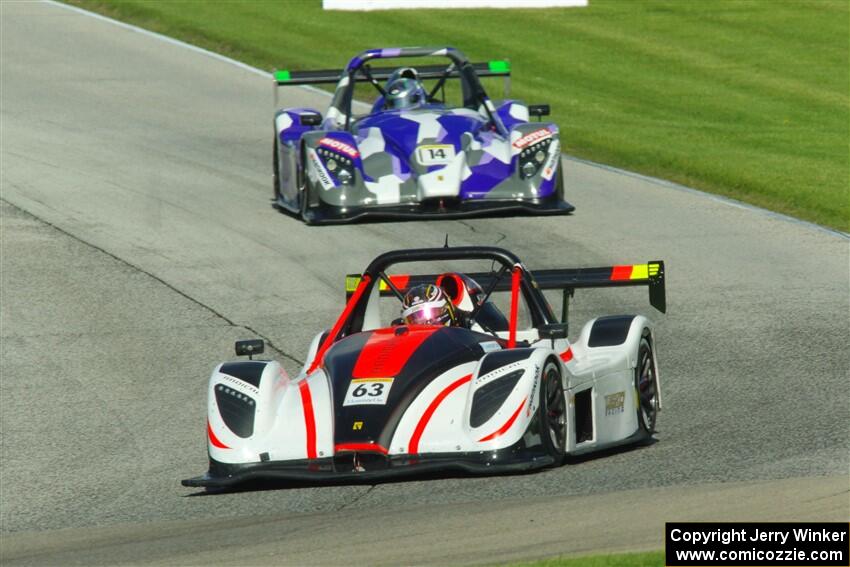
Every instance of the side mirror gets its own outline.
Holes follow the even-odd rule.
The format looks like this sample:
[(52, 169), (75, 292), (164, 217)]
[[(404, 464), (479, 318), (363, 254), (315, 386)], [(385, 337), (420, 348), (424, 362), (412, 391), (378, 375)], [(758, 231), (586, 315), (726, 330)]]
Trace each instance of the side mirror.
[(252, 360), (253, 355), (263, 354), (264, 350), (264, 341), (261, 339), (253, 339), (249, 340), (235, 341), (235, 351), (237, 356), (249, 356), (249, 360)]
[(565, 323), (555, 323), (541, 326), (538, 331), (541, 338), (554, 340), (559, 339), (566, 339), (568, 335), (568, 325)]
[(528, 105), (529, 116), (534, 116), (539, 118), (543, 116), (547, 116), (550, 115), (550, 105), (546, 104), (541, 104), (537, 105)]
[(317, 126), (321, 124), (323, 119), (320, 114), (299, 114), (300, 124), (304, 126)]

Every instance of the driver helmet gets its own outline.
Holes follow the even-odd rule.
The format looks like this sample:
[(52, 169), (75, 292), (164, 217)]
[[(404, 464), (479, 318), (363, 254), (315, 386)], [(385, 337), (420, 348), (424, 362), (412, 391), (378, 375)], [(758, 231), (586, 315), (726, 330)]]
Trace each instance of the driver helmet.
[(424, 87), (418, 77), (418, 74), (415, 69), (409, 67), (395, 70), (387, 82), (385, 99), (387, 108), (398, 109), (402, 109), (414, 107), (424, 103), (427, 97)]
[(451, 301), (441, 287), (431, 284), (413, 286), (406, 294), (403, 300), (402, 318), (407, 325), (442, 325), (449, 326), (455, 324), (455, 315)]

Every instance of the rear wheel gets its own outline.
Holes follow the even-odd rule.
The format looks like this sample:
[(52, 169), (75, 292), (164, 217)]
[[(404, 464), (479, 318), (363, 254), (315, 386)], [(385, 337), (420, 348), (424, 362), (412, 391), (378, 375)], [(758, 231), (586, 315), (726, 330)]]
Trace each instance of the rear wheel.
[(560, 368), (556, 362), (550, 359), (543, 367), (540, 391), (540, 402), (538, 410), (538, 415), (540, 423), (540, 432), (542, 444), (547, 453), (555, 459), (556, 464), (560, 464), (565, 454), (567, 428), (566, 424), (567, 414), (566, 402)]
[(649, 329), (644, 329), (638, 351), (638, 360), (635, 372), (636, 395), (638, 400), (637, 417), (640, 430), (650, 436), (655, 431), (655, 427), (659, 404), (658, 383)]

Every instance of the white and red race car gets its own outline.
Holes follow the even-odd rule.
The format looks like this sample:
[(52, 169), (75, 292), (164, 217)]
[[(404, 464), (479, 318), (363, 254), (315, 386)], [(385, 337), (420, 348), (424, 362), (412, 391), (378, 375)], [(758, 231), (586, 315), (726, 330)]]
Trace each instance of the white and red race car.
[[(532, 274), (510, 251), (493, 247), (447, 247), (393, 251), (375, 258), (362, 274), (347, 277), (348, 303), (332, 328), (315, 335), (303, 368), (295, 378), (290, 378), (277, 361), (255, 360), (222, 363), (215, 368), (209, 381), (207, 426), (209, 469), (205, 475), (183, 481), (184, 486), (222, 488), (253, 479), (325, 480), (367, 480), (439, 469), (484, 473), (532, 469), (560, 464), (566, 455), (576, 455), (648, 439), (653, 434), (661, 397), (652, 323), (642, 315), (604, 316), (586, 322), (575, 342), (568, 341), (567, 301), (577, 288), (635, 285), (648, 286), (651, 305), (665, 312), (664, 262), (597, 268), (540, 270)], [(450, 326), (403, 324), (398, 318), (403, 292), (424, 282), (438, 285), (453, 302), (460, 323)], [(415, 273), (410, 265), (483, 262), (488, 272), (449, 271)], [(560, 290), (564, 298), (559, 322), (542, 291)], [(262, 340), (237, 341), (237, 355), (258, 354), (264, 350)]]

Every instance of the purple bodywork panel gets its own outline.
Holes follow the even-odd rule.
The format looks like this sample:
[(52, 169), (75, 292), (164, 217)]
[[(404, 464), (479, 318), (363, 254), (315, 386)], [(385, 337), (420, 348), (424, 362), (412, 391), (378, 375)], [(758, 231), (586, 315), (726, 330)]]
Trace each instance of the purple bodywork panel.
[[(275, 122), (278, 133), (279, 140), (282, 144), (299, 142), (304, 133), (317, 129), (315, 126), (305, 126), (300, 123), (300, 116), (303, 114), (309, 114), (322, 115), (319, 111), (309, 108), (291, 108), (284, 110), (278, 111), (275, 116)], [(287, 118), (280, 118), (285, 114)]]

